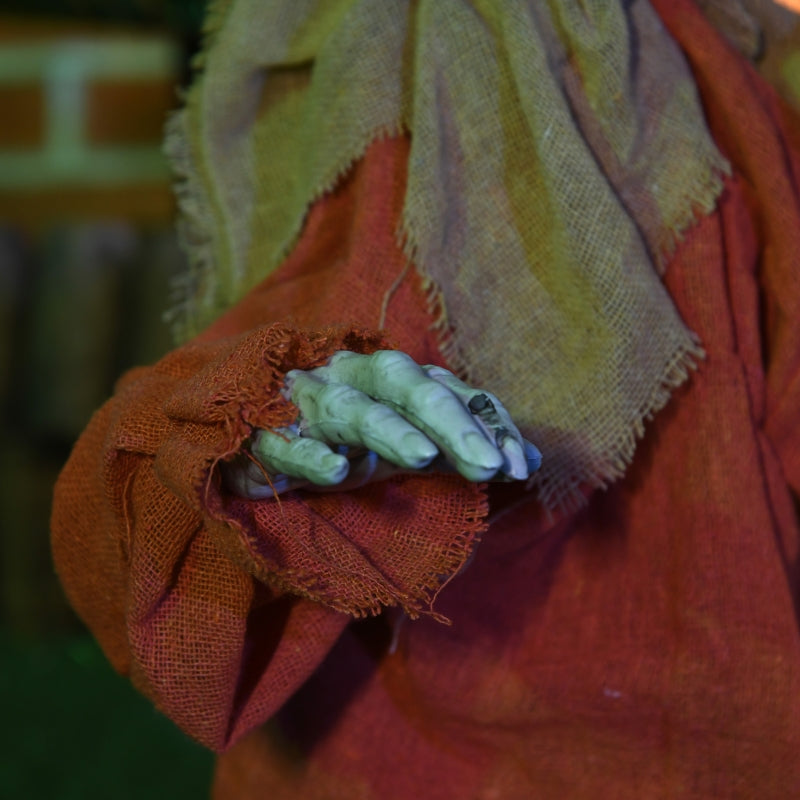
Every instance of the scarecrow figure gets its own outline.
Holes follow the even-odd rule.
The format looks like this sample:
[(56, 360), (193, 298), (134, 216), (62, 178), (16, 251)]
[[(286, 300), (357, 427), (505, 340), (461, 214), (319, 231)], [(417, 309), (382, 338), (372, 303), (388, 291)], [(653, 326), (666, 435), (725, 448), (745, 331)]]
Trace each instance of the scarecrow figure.
[(798, 634), (798, 525), (791, 494), (800, 488), (800, 290), (800, 140), (796, 121), (735, 45), (758, 25), (744, 3), (683, 0), (380, 0), (222, 0), (212, 3), (198, 77), (168, 131), (191, 269), (179, 289), (172, 321), (181, 344), (159, 363), (127, 374), (78, 442), (56, 488), (53, 522), (54, 559), (68, 595), (113, 664), (191, 736), (220, 753), (213, 791), (218, 798), (786, 797), (800, 794), (800, 638)]

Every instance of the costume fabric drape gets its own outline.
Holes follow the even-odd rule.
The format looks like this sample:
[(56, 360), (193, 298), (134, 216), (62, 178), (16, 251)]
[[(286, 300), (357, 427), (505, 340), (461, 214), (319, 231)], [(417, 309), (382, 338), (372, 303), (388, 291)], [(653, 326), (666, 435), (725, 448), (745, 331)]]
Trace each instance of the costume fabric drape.
[[(799, 532), (791, 491), (800, 492), (800, 295), (796, 280), (800, 237), (800, 144), (796, 125), (770, 90), (688, 0), (652, 4), (688, 60), (714, 141), (733, 169), (716, 206), (687, 232), (666, 266), (664, 285), (686, 326), (701, 338), (707, 358), (648, 425), (628, 473), (608, 490), (591, 492), (583, 509), (548, 514), (521, 486), (492, 487), (488, 493), (445, 475), (405, 478), (353, 492), (246, 502), (226, 495), (214, 466), (239, 448), (253, 426), (280, 424), (293, 413), (275, 390), (287, 368), (313, 366), (341, 346), (368, 352), (389, 342), (422, 362), (445, 363), (424, 286), (394, 237), (403, 210), (410, 143), (403, 135), (374, 143), (346, 177), (311, 209), (299, 240), (280, 268), (196, 339), (157, 364), (128, 375), (79, 442), (57, 488), (53, 520), (54, 555), (67, 592), (114, 664), (191, 734), (221, 752), (213, 792), (218, 798), (326, 798), (734, 797), (784, 798), (800, 794), (800, 635), (798, 631)], [(379, 617), (351, 618), (382, 606), (391, 607)]]
[(549, 508), (577, 499), (584, 484), (602, 485), (622, 476), (643, 431), (643, 421), (663, 406), (702, 352), (676, 312), (658, 276), (667, 254), (698, 213), (712, 210), (728, 168), (709, 135), (687, 63), (647, 0), (557, 0), (405, 0), (371, 1), (224, 0), (213, 7), (202, 70), (188, 94), (186, 106), (172, 121), (168, 145), (181, 176), (182, 225), (192, 266), (182, 285), (175, 324), (184, 334), (209, 321), (278, 265), (296, 240), (311, 202), (329, 190), (374, 139), (407, 131), (411, 140), (402, 213), (397, 221), (397, 236), (429, 291), (442, 353), (453, 369), (474, 384), (492, 386), (523, 434), (549, 453), (536, 477), (536, 490)]

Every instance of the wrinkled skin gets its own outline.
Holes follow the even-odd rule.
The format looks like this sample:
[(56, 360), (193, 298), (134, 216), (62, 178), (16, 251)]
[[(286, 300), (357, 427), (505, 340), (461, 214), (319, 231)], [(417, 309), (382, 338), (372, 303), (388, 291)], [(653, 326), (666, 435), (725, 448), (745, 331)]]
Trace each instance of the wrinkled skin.
[(226, 483), (233, 492), (252, 499), (262, 499), (293, 488), (343, 491), (401, 473), (420, 471), (456, 471), (469, 481), (524, 480), (541, 465), (540, 452), (522, 437), (505, 408), (492, 394), (468, 386), (444, 368), (419, 365), (403, 352), (383, 350), (367, 356), (340, 350), (323, 366), (309, 371), (295, 370), (288, 373), (283, 394), (297, 406), (301, 414), (293, 426), (275, 431), (258, 430), (250, 442), (249, 453), (223, 466)]

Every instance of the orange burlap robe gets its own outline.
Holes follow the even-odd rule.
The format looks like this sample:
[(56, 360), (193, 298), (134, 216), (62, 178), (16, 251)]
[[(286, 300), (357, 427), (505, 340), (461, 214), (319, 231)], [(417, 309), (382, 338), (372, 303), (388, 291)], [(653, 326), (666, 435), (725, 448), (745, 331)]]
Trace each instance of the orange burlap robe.
[[(213, 463), (236, 449), (251, 425), (280, 422), (291, 411), (274, 398), (285, 369), (312, 365), (342, 345), (367, 351), (381, 344), (375, 329), (387, 291), (405, 266), (393, 238), (401, 206), (407, 144), (401, 139), (375, 143), (339, 189), (312, 209), (301, 242), (281, 269), (197, 341), (126, 377), (80, 440), (56, 490), (52, 541), (58, 569), (70, 597), (116, 666), (194, 737), (221, 751), (213, 793), (220, 798), (363, 798), (700, 797), (782, 798), (800, 796), (800, 637), (798, 633), (798, 528), (789, 488), (800, 490), (800, 219), (797, 142), (775, 98), (686, 1), (654, 3), (692, 63), (714, 135), (735, 169), (717, 210), (689, 232), (669, 265), (665, 282), (688, 325), (700, 335), (709, 357), (649, 426), (626, 478), (576, 513), (546, 517), (533, 499), (508, 486), (491, 491), (491, 519), (470, 565), (441, 590), (434, 607), (452, 626), (427, 616), (411, 621), (394, 612), (356, 622), (335, 608), (357, 610), (377, 599), (422, 611), (431, 574), (454, 572), (485, 525), (482, 494), (456, 478), (413, 478), (340, 494), (247, 503), (222, 491)], [(411, 269), (387, 303), (386, 336), (421, 362), (441, 362), (418, 281)], [(316, 333), (334, 322), (348, 328)]]

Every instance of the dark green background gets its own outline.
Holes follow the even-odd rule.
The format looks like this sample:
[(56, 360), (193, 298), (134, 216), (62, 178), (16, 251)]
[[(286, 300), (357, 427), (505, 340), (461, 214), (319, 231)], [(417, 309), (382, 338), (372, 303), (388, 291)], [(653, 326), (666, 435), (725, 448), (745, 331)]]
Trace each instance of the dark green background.
[(151, 800), (208, 797), (214, 758), (158, 712), (123, 679), (112, 670), (93, 639), (84, 632), (38, 640), (7, 633), (0, 634), (0, 695), (4, 712), (0, 732), (0, 797), (15, 800), (50, 798), (54, 800), (78, 800), (144, 798)]

